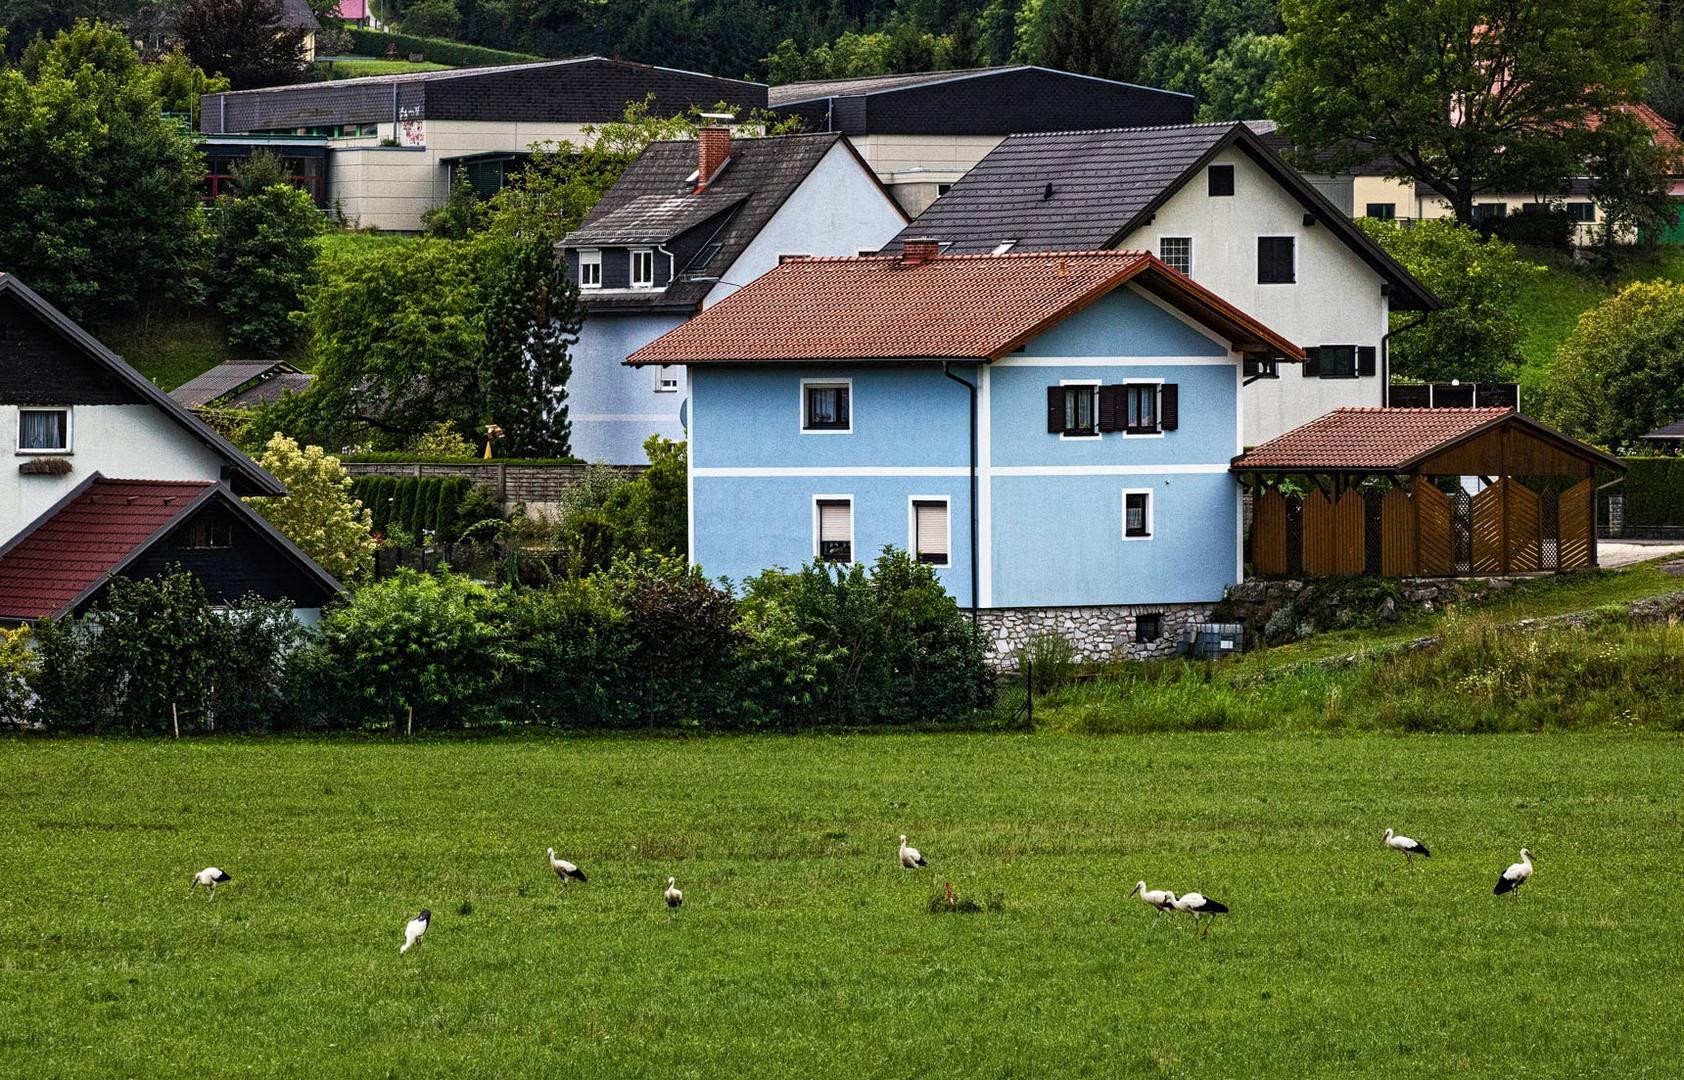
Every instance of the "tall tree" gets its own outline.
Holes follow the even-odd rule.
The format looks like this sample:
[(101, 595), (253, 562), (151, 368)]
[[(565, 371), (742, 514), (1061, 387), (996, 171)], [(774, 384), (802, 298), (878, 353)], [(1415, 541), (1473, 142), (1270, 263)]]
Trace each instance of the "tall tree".
[(570, 348), (577, 342), (583, 316), (576, 286), (568, 280), (551, 238), (542, 235), (510, 238), (484, 248), (484, 347), (480, 362), (481, 426), (498, 425), (505, 432), (499, 446), (506, 456), (563, 457), (569, 453), (570, 428), (566, 398), (571, 369)]
[(306, 30), (283, 28), (281, 0), (183, 0), (177, 14), (176, 31), (189, 58), (205, 71), (226, 76), (236, 91), (292, 83), (301, 79), (307, 66), (304, 50)]
[(1460, 221), (1471, 222), (1475, 197), (1486, 190), (1535, 190), (1579, 170), (1588, 118), (1640, 92), (1644, 0), (1419, 0), (1410, 4), (1340, 0), (1282, 0), (1288, 42), (1273, 99), (1275, 117), (1302, 156), (1322, 155), (1322, 169), (1348, 167), (1383, 155), (1396, 163), (1397, 175), (1423, 182), (1447, 201)]
[(309, 195), (282, 181), (248, 191), (242, 176), (240, 193), (217, 200), (216, 214), (217, 304), (226, 321), (229, 342), (260, 357), (270, 357), (281, 351), (297, 337), (291, 314), (302, 306), (300, 297), (313, 280), (323, 219)]
[(1212, 60), (1201, 76), (1199, 84), (1201, 102), (1198, 115), (1201, 121), (1223, 121), (1262, 118), (1268, 115), (1270, 88), (1276, 77), (1286, 40), (1280, 35), (1245, 35), (1235, 39)]
[(968, 12), (961, 12), (952, 24), (952, 30), (938, 42), (937, 55), (937, 67), (944, 70), (967, 69), (985, 66), (989, 63), (988, 51), (976, 21)]
[(1105, 78), (1132, 79), (1138, 72), (1139, 56), (1135, 42), (1125, 32), (1116, 0), (1043, 0), (1039, 16), (1044, 22), (1043, 44), (1037, 62), (1044, 66)]

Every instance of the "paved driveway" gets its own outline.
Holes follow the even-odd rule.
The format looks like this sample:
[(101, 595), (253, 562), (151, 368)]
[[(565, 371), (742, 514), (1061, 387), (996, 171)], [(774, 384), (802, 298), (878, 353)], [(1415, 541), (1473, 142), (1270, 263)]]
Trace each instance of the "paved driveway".
[(1684, 543), (1667, 541), (1599, 540), (1597, 547), (1599, 565), (1606, 568), (1618, 567), (1670, 555), (1684, 554)]

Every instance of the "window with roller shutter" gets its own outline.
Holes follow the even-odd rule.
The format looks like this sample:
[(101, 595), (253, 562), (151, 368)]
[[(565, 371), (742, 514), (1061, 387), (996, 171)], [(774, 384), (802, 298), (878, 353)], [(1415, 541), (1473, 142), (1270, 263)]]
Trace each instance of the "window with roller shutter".
[(852, 499), (821, 499), (816, 501), (816, 556), (820, 562), (852, 563)]
[(947, 566), (950, 559), (950, 518), (948, 500), (913, 500), (913, 525), (912, 548), (918, 562), (936, 566)]

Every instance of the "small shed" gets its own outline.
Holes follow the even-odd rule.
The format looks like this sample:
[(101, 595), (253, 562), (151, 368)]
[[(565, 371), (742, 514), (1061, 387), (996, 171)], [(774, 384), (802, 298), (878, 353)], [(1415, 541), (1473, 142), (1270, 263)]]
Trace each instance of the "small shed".
[(1678, 454), (1684, 446), (1684, 420), (1679, 420), (1645, 434), (1641, 438), (1650, 443), (1656, 453), (1663, 455)]
[(1390, 577), (1484, 575), (1573, 570), (1596, 565), (1595, 490), (1598, 470), (1625, 472), (1621, 460), (1507, 409), (1344, 408), (1330, 413), (1236, 457), (1230, 468), (1251, 494), (1249, 553), (1254, 572), (1261, 576), (1377, 575)]

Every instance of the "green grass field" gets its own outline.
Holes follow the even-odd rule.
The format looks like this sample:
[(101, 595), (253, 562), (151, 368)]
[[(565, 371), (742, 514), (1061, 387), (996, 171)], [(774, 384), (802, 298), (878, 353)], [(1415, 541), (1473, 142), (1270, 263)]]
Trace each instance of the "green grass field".
[(1632, 253), (1612, 283), (1606, 285), (1588, 272), (1570, 267), (1565, 256), (1527, 249), (1524, 256), (1545, 266), (1547, 271), (1524, 288), (1519, 308), (1528, 330), (1522, 347), (1527, 362), (1521, 378), (1524, 394), (1527, 389), (1541, 387), (1554, 361), (1557, 350), (1575, 328), (1580, 314), (1635, 281), (1662, 280), (1684, 283), (1684, 247), (1662, 247), (1651, 253)]
[[(954, 735), (377, 741), (0, 741), (0, 810), (8, 826), (0, 873), (0, 1075), (552, 1076), (1233, 1077), (1679, 1076), (1684, 878), (1678, 858), (1680, 742), (1660, 737), (1352, 738), (1210, 735), (1114, 738)], [(1205, 891), (1234, 909), (1203, 941), (1125, 896), (1140, 877), (1157, 886)], [(1388, 824), (1429, 844), (1435, 857), (1411, 874), (1396, 871), (1379, 835)], [(1494, 877), (1524, 843), (1537, 854), (1537, 878), (1514, 898), (1491, 896)], [(592, 877), (564, 898), (542, 855), (552, 843)], [(944, 882), (999, 911), (931, 914), (927, 902)], [(187, 890), (188, 874), (213, 863), (234, 875), (213, 903)], [(419, 949), (399, 958), (402, 924), (424, 905), (435, 917)], [(929, 872), (901, 872), (893, 848), (902, 830), (927, 854)], [(670, 922), (659, 893), (671, 873), (688, 895), (682, 916)]]
[(331, 61), (317, 61), (313, 66), (314, 72), (320, 77), (331, 80), (443, 70), (449, 69), (450, 65), (423, 61), (391, 60), (369, 58), (349, 59), (337, 58)]

